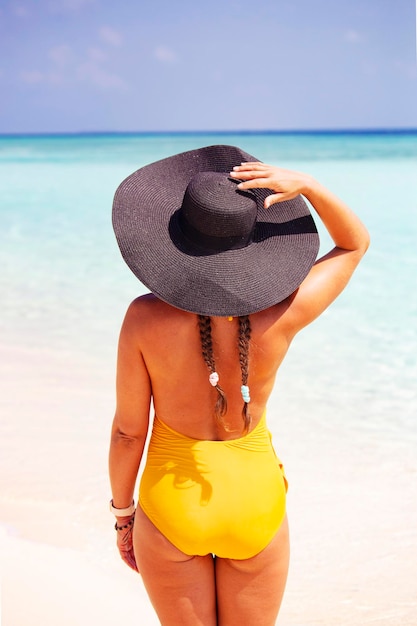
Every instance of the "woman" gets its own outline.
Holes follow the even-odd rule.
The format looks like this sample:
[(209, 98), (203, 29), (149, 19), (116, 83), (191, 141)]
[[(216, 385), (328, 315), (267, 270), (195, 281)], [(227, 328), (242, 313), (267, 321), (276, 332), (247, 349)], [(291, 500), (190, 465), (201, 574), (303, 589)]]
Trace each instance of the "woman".
[[(365, 227), (349, 208), (310, 176), (263, 164), (239, 149), (229, 146), (213, 146), (176, 155), (140, 169), (123, 182), (115, 194), (113, 223), (123, 258), (151, 293), (135, 300), (129, 307), (120, 334), (117, 375), (117, 407), (113, 425), (109, 461), (112, 492), (111, 510), (116, 516), (117, 543), (124, 562), (141, 573), (147, 592), (163, 626), (272, 626), (276, 620), (285, 587), (289, 558), (289, 535), (285, 509), (286, 479), (281, 462), (275, 454), (265, 422), (265, 410), (278, 370), (296, 333), (320, 315), (343, 290), (370, 243)], [(317, 262), (318, 235), (303, 196), (308, 199), (336, 245)], [(134, 489), (149, 429), (152, 433), (139, 492), (139, 505), (135, 512)], [(156, 415), (150, 424), (151, 401)]]

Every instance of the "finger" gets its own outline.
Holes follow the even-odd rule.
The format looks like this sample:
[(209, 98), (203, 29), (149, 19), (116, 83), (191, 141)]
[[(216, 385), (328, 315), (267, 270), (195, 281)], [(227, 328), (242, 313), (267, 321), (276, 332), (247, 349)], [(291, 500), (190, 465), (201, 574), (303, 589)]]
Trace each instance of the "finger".
[(264, 208), (268, 209), (271, 205), (282, 202), (293, 197), (289, 194), (283, 193), (275, 193), (277, 194), (272, 194), (266, 197), (264, 203)]
[(250, 177), (265, 177), (269, 173), (267, 169), (263, 168), (264, 169), (254, 168), (245, 168), (243, 169), (234, 169), (228, 174), (234, 178), (238, 178), (242, 179)]
[(133, 569), (138, 572), (139, 571), (136, 562), (136, 560), (132, 549), (128, 551), (124, 551), (120, 550), (120, 554), (122, 559), (127, 565)]
[(138, 573), (139, 573), (136, 563), (134, 559), (123, 559), (123, 560), (128, 566), (131, 569)]
[(232, 177), (241, 180), (249, 180), (254, 178), (258, 178), (260, 177), (260, 173), (259, 171), (249, 170), (245, 170), (247, 171), (231, 172), (230, 175)]
[(119, 552), (123, 561), (130, 567), (134, 570), (138, 572), (138, 570), (134, 554), (132, 536), (131, 528), (123, 535), (118, 535), (118, 546)]
[(243, 190), (247, 189), (260, 188), (266, 188), (270, 186), (271, 182), (269, 179), (260, 177), (254, 178), (249, 177), (251, 176), (240, 177), (247, 179), (237, 185), (237, 188)]
[(245, 180), (249, 180), (251, 176), (254, 177), (260, 175), (256, 172), (230, 172), (229, 175), (230, 177), (235, 179), (236, 181), (237, 182)]
[(126, 562), (130, 568), (139, 573), (139, 572), (134, 555), (129, 555), (129, 556), (126, 560)]
[(242, 163), (238, 165), (233, 167), (233, 170), (237, 170), (242, 171), (249, 169), (256, 170), (260, 170), (264, 169), (269, 166), (261, 162), (242, 162)]

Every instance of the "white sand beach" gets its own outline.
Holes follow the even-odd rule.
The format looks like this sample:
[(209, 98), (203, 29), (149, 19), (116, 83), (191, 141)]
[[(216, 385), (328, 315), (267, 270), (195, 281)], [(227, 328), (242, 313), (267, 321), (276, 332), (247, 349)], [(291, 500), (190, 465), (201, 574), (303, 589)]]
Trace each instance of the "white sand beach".
[[(111, 363), (81, 363), (66, 355), (34, 349), (2, 346), (1, 385), (2, 436), (0, 505), (2, 564), (2, 626), (86, 626), (91, 624), (112, 625), (119, 622), (152, 626), (159, 623), (146, 596), (140, 577), (121, 563), (114, 544), (113, 517), (108, 513), (107, 440), (114, 402)], [(283, 458), (290, 481), (288, 506), (292, 535), (292, 560), (287, 590), (278, 623), (284, 626), (359, 626), (414, 626), (417, 622), (417, 585), (415, 577), (417, 554), (416, 458), (408, 441), (385, 441), (361, 436), (347, 428), (345, 433), (314, 416), (319, 407), (313, 407), (310, 414), (279, 422), (274, 413), (291, 403), (286, 392), (281, 400), (279, 383), (268, 413), (278, 454)]]

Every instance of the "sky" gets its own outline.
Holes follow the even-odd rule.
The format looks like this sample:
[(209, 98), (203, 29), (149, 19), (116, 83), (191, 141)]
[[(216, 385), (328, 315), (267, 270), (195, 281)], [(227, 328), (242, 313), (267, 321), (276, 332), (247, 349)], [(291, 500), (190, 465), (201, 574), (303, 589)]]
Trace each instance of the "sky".
[(417, 128), (416, 7), (416, 0), (205, 0), (0, 0), (0, 133), (21, 133), (255, 130), (289, 130)]

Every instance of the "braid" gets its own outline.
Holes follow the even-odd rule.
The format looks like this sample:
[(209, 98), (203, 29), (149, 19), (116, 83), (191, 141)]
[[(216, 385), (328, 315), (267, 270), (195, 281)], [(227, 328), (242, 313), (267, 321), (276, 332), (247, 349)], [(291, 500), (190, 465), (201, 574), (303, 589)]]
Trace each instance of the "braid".
[[(202, 354), (204, 360), (211, 374), (215, 374), (215, 363), (213, 353), (213, 349), (211, 327), (211, 318), (208, 316), (198, 315), (199, 326)], [(218, 395), (217, 401), (215, 407), (215, 416), (218, 422), (223, 423), (222, 417), (227, 413), (227, 400), (224, 392), (217, 382), (215, 385)]]
[[(249, 398), (249, 389), (247, 388), (249, 364), (249, 345), (251, 334), (251, 324), (248, 316), (242, 316), (238, 318), (239, 326), (238, 344), (239, 354), (239, 360), (241, 371), (242, 383), (247, 389), (247, 397), (245, 394), (245, 397)], [(242, 415), (244, 422), (244, 428), (247, 432), (251, 422), (251, 417), (248, 410), (248, 401), (244, 400), (244, 405), (242, 411)]]

